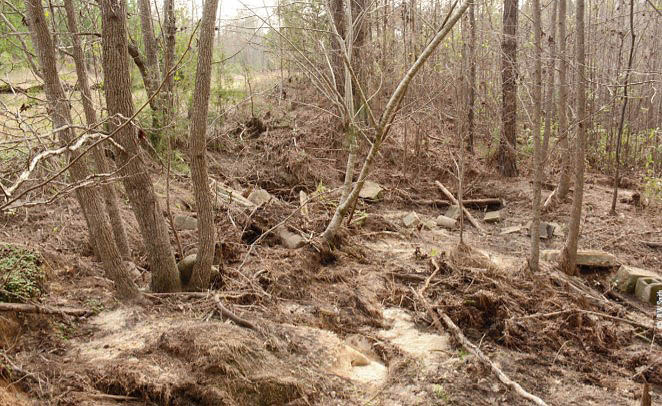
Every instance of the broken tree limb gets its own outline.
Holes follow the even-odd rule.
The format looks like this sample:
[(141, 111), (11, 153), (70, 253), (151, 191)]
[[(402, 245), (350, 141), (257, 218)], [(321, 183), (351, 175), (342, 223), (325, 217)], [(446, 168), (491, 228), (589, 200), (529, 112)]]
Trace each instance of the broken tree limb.
[(63, 314), (77, 316), (86, 316), (92, 314), (92, 311), (85, 309), (78, 308), (56, 307), (32, 304), (10, 303), (0, 302), (0, 311), (11, 312), (33, 313), (38, 314)]
[(642, 241), (643, 244), (651, 248), (662, 248), (662, 242), (648, 241)]
[(222, 304), (218, 295), (214, 295), (214, 300), (218, 309), (223, 316), (230, 319), (238, 325), (242, 327), (248, 328), (253, 330), (258, 331), (257, 326), (251, 322), (247, 320), (241, 318), (237, 316), (225, 307)]
[[(448, 329), (461, 344), (465, 348), (487, 366), (490, 367), (493, 372), (503, 384), (513, 390), (519, 396), (541, 406), (546, 406), (546, 404), (542, 399), (524, 390), (519, 383), (512, 380), (491, 361), (488, 357), (483, 354), (481, 350), (466, 338), (459, 327), (444, 312), (437, 310)], [(444, 333), (437, 315), (425, 298), (421, 295), (415, 292), (419, 299), (426, 309), (433, 321), (434, 326), (438, 329), (440, 333)]]
[[(463, 205), (467, 207), (477, 208), (481, 209), (486, 208), (493, 208), (497, 209), (504, 206), (504, 200), (497, 198), (481, 198), (479, 199), (469, 199), (463, 200)], [(435, 199), (413, 200), (412, 198), (411, 202), (415, 204), (433, 206), (450, 206), (455, 204), (449, 200)]]
[[(463, 205), (462, 210), (464, 214), (472, 225), (482, 233), (486, 232), (480, 224)], [(436, 186), (440, 189), (445, 196), (455, 205), (459, 206), (457, 199), (453, 196), (451, 192), (446, 189), (439, 181), (435, 181)]]

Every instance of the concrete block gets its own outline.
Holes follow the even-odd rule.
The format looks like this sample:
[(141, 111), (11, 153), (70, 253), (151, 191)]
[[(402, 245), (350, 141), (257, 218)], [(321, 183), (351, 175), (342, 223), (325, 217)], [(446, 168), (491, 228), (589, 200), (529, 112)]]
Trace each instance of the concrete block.
[(502, 212), (500, 211), (490, 211), (485, 214), (484, 221), (487, 223), (494, 223), (501, 222), (502, 220)]
[(614, 277), (613, 281), (619, 291), (626, 293), (634, 293), (637, 281), (642, 278), (662, 278), (660, 275), (654, 272), (626, 265), (622, 265)]
[(635, 290), (635, 294), (637, 298), (643, 302), (646, 302), (652, 304), (657, 304), (657, 296), (659, 291), (662, 291), (662, 280), (653, 278), (644, 277), (639, 279), (636, 284)]
[(457, 220), (455, 219), (450, 218), (443, 215), (439, 215), (435, 220), (437, 225), (448, 229), (453, 229), (457, 227)]

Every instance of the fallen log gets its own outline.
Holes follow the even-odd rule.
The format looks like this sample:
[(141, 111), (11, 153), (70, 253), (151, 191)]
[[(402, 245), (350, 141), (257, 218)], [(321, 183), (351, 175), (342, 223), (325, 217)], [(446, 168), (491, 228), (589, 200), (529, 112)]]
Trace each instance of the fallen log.
[[(463, 205), (462, 210), (464, 214), (472, 225), (482, 233), (486, 232), (480, 224)], [(439, 181), (435, 181), (436, 186), (441, 190), (444, 195), (455, 205), (459, 205), (458, 201), (455, 198), (450, 191), (447, 190)]]
[(662, 242), (648, 241), (642, 241), (643, 244), (651, 248), (662, 248)]
[(40, 314), (63, 314), (77, 316), (86, 316), (94, 313), (88, 309), (61, 307), (55, 307), (33, 304), (11, 303), (0, 302), (0, 311), (9, 312), (16, 312)]
[[(448, 329), (462, 346), (479, 359), (484, 364), (489, 367), (492, 371), (504, 385), (513, 390), (517, 395), (534, 403), (540, 406), (547, 406), (545, 402), (540, 398), (524, 390), (519, 383), (512, 380), (500, 369), (476, 346), (466, 338), (459, 327), (443, 312), (437, 309), (438, 312)], [(444, 331), (437, 315), (424, 297), (420, 293), (414, 292), (426, 309), (433, 321), (433, 324), (442, 335)]]
[(226, 204), (235, 204), (247, 208), (251, 208), (256, 207), (254, 203), (242, 196), (240, 192), (224, 185), (216, 180), (212, 179), (210, 181), (210, 187), (213, 198), (213, 202), (215, 205)]
[[(498, 198), (482, 198), (480, 199), (471, 199), (463, 200), (463, 205), (467, 207), (482, 209), (488, 208), (493, 209), (497, 209), (502, 207), (505, 205), (503, 200)], [(428, 200), (411, 200), (411, 202), (417, 204), (421, 205), (436, 206), (442, 206), (444, 207), (454, 205), (454, 203), (448, 200), (436, 199), (432, 199)]]

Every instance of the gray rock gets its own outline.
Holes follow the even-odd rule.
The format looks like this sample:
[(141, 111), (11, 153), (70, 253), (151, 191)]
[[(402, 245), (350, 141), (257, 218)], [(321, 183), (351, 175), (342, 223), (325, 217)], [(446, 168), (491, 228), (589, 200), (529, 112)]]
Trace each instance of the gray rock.
[(420, 218), (417, 213), (416, 213), (412, 211), (405, 216), (404, 216), (402, 220), (405, 227), (414, 227), (418, 225), (421, 221)]
[(283, 246), (289, 249), (296, 249), (300, 248), (306, 244), (305, 240), (302, 236), (297, 233), (290, 232), (285, 226), (281, 226), (276, 229), (276, 234), (279, 238)]
[(192, 274), (193, 268), (196, 262), (196, 254), (190, 254), (182, 259), (177, 265), (180, 275), (180, 279), (183, 284), (187, 284), (190, 279)]
[(461, 211), (459, 207), (460, 206), (454, 205), (449, 207), (444, 215), (446, 217), (450, 218), (454, 220), (458, 220), (460, 216)]
[(613, 281), (617, 289), (625, 293), (634, 293), (636, 285), (639, 279), (644, 278), (660, 278), (660, 275), (654, 272), (626, 265), (622, 265), (614, 277)]
[(383, 196), (383, 188), (378, 184), (374, 182), (370, 181), (365, 181), (363, 187), (359, 193), (359, 197), (366, 200), (380, 200)]
[(439, 215), (435, 220), (436, 224), (441, 227), (443, 227), (449, 229), (453, 229), (457, 227), (457, 220), (455, 219), (450, 218), (443, 215)]
[(501, 211), (490, 211), (485, 214), (484, 221), (487, 223), (494, 223), (501, 222), (502, 220), (502, 215)]
[(185, 215), (176, 215), (173, 220), (175, 229), (182, 231), (191, 230), (196, 230), (198, 225), (197, 219), (191, 216)]
[(275, 200), (274, 196), (270, 194), (270, 193), (263, 189), (255, 188), (249, 195), (247, 199), (256, 205), (262, 205), (267, 203), (273, 199)]
[(643, 302), (652, 304), (656, 304), (657, 300), (658, 292), (662, 291), (662, 280), (655, 278), (649, 278), (645, 277), (640, 279), (636, 282), (635, 293), (636, 297)]
[[(553, 237), (555, 228), (552, 224), (544, 222), (540, 222), (539, 227), (539, 238), (541, 239), (545, 239), (545, 240)], [(527, 225), (527, 235), (531, 235), (532, 229), (531, 231), (532, 224), (530, 221)]]

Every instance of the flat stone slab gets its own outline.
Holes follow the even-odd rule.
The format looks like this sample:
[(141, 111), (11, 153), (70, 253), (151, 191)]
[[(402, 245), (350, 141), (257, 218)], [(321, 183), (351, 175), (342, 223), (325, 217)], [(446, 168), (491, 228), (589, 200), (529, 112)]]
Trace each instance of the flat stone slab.
[(359, 193), (359, 197), (366, 200), (372, 200), (376, 201), (381, 199), (383, 196), (383, 190), (384, 190), (382, 186), (374, 182), (370, 181), (365, 181), (363, 187)]
[(197, 219), (191, 216), (185, 215), (178, 215), (173, 217), (173, 221), (175, 229), (182, 231), (189, 230), (196, 230), (198, 224)]
[(494, 223), (501, 222), (502, 220), (502, 215), (501, 211), (490, 211), (485, 214), (484, 221), (487, 223)]
[(458, 220), (460, 216), (461, 211), (459, 207), (460, 206), (454, 205), (448, 208), (445, 213), (444, 216), (454, 220)]
[(416, 213), (412, 211), (405, 216), (404, 216), (402, 220), (405, 227), (414, 227), (418, 225), (421, 221), (421, 220), (417, 213)]
[(639, 279), (636, 284), (635, 290), (635, 294), (637, 298), (643, 302), (653, 304), (657, 303), (658, 292), (662, 291), (662, 280), (657, 278), (651, 278), (645, 277)]
[[(607, 252), (596, 250), (578, 250), (577, 255), (577, 266), (589, 268), (612, 268), (620, 265), (618, 259), (612, 254)], [(542, 259), (549, 262), (558, 261), (560, 254), (560, 250), (544, 250), (540, 253)]]
[(662, 278), (660, 275), (654, 272), (626, 265), (622, 265), (614, 277), (613, 282), (618, 290), (625, 293), (634, 293), (637, 281), (642, 278)]

